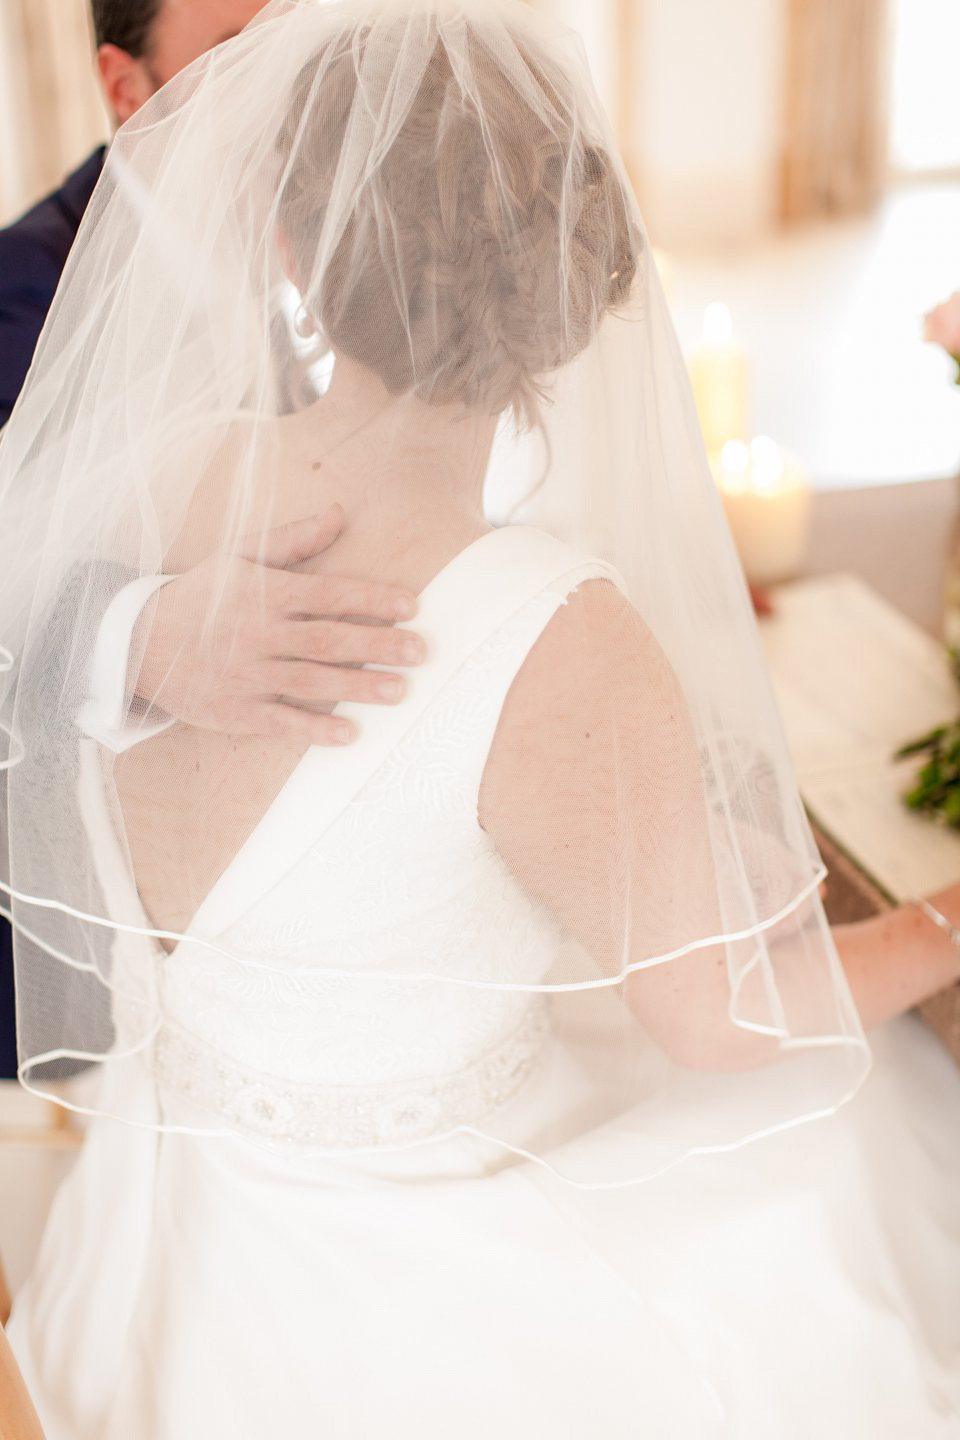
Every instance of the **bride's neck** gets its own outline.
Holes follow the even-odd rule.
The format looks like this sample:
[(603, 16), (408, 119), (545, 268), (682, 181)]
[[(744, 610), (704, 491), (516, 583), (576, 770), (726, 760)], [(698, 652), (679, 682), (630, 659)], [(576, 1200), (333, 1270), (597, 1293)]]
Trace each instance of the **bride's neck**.
[(373, 373), (338, 355), (330, 388), (322, 399), (296, 418), (297, 446), (316, 477), (318, 490), (331, 490), (329, 498), (338, 500), (348, 511), (365, 511), (374, 505), (382, 515), (441, 509), (482, 520), (482, 488), (496, 429), (496, 418), (460, 407), (430, 405), (409, 394), (394, 396)]

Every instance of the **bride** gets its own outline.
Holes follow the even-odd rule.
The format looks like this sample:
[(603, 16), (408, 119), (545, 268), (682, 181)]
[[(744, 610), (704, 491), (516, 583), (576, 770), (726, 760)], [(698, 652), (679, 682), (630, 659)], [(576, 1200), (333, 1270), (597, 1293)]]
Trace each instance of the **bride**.
[[(680, 358), (632, 196), (575, 42), (512, 0), (280, 0), (166, 88), (119, 133), (0, 457), (0, 512), (18, 536), (18, 559), (1, 581), (10, 903), (16, 928), (21, 1078), (40, 1094), (84, 1066), (88, 1139), (53, 1208), (35, 1273), (16, 1300), (8, 1336), (50, 1440), (415, 1436), (943, 1438), (960, 1434), (960, 1074), (908, 1008), (960, 977), (960, 891), (831, 936), (818, 897), (823, 873), (797, 797), (736, 560), (712, 491)], [(319, 559), (290, 550), (291, 571), (355, 575), (358, 598), (372, 581), (413, 588), (429, 655), (389, 709), (340, 704), (344, 745), (333, 749), (171, 723), (147, 662), (182, 572), (208, 576), (190, 623), (218, 655), (230, 648), (234, 562), (255, 533), (292, 526), (331, 504), (346, 512), (341, 540)], [(109, 748), (90, 720), (94, 642), (119, 573), (143, 605), (116, 695), (125, 742)], [(321, 381), (321, 398), (289, 414), (291, 335)], [(277, 653), (269, 675), (277, 699), (310, 692), (309, 663)], [(305, 655), (331, 618), (299, 607)], [(403, 631), (383, 627), (386, 663)], [(875, 1028), (873, 1073), (860, 1022)]]

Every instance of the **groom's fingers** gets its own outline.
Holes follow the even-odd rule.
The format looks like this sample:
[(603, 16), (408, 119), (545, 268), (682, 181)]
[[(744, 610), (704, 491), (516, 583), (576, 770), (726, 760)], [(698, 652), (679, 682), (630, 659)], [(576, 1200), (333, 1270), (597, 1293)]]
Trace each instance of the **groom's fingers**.
[(416, 666), (426, 659), (426, 648), (421, 638), (404, 628), (351, 624), (347, 622), (321, 621), (291, 621), (270, 631), (270, 650), (276, 658), (304, 661), (337, 666), (378, 665)]
[[(323, 515), (246, 537), (237, 553), (219, 553), (176, 578), (153, 598), (153, 623), (137, 677), (137, 693), (184, 723), (227, 733), (251, 733), (321, 745), (347, 744), (354, 734), (348, 720), (315, 712), (315, 706), (332, 707), (342, 701), (378, 705), (399, 703), (406, 689), (402, 677), (362, 669), (368, 665), (403, 668), (420, 664), (428, 655), (423, 639), (397, 623), (414, 617), (418, 600), (410, 590), (347, 577), (299, 572), (292, 567), (331, 546), (346, 523), (341, 506), (334, 505)], [(202, 622), (215, 614), (215, 626)]]
[(323, 514), (288, 523), (243, 537), (235, 553), (241, 557), (270, 569), (283, 569), (302, 562), (328, 549), (341, 534), (345, 524), (345, 514), (340, 504), (333, 504)]
[(250, 712), (250, 733), (319, 746), (329, 747), (349, 744), (355, 737), (354, 727), (349, 721), (336, 715), (316, 714), (275, 700), (258, 705)]
[(360, 668), (348, 668), (298, 661), (278, 661), (264, 670), (273, 694), (283, 701), (297, 705), (323, 706), (346, 702), (381, 705), (398, 704), (405, 694), (405, 682), (399, 675)]
[(338, 576), (298, 574), (288, 572), (275, 578), (276, 593), (270, 597), (288, 617), (328, 616), (333, 617), (355, 617), (379, 621), (388, 625), (412, 618), (417, 611), (417, 601), (412, 592), (403, 588)]
[(345, 523), (344, 511), (339, 504), (333, 504), (323, 515), (293, 522), (245, 537), (235, 553), (241, 558), (276, 574), (270, 577), (277, 583), (277, 598), (288, 615), (354, 616), (389, 624), (414, 617), (417, 607), (416, 597), (403, 587), (378, 584), (332, 575), (298, 574), (292, 567), (328, 549), (341, 534)]

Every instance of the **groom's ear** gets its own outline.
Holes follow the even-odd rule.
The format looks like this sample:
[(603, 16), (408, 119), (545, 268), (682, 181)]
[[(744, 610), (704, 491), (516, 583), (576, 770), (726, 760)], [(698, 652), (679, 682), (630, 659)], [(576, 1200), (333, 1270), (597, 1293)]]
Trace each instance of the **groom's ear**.
[(97, 63), (107, 104), (117, 121), (121, 125), (145, 103), (154, 92), (156, 87), (145, 63), (114, 44), (102, 44), (97, 51)]

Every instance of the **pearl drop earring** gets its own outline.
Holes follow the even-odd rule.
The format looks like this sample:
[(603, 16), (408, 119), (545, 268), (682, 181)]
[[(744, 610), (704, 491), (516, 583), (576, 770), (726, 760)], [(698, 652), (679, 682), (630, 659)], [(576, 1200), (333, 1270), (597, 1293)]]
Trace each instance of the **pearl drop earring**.
[(305, 306), (301, 303), (297, 308), (294, 316), (293, 325), (294, 332), (300, 339), (305, 340), (312, 338), (317, 332), (316, 324)]

